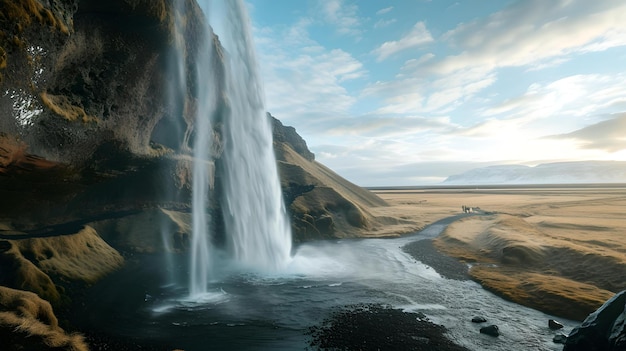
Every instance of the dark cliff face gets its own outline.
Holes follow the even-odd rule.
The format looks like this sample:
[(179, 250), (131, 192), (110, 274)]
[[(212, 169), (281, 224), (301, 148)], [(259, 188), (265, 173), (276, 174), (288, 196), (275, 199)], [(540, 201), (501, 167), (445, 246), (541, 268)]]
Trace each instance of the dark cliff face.
[[(285, 126), (277, 119), (269, 113), (266, 115), (271, 119), (272, 125), (274, 143), (287, 143), (291, 148), (308, 161), (315, 161), (315, 155), (309, 150), (305, 140), (297, 133), (294, 127), (289, 126)], [(280, 148), (275, 148), (277, 152), (277, 158), (280, 160), (284, 160), (284, 156), (280, 152)]]
[[(203, 15), (196, 2), (191, 0), (181, 2), (179, 8), (172, 8), (172, 2), (163, 0), (78, 0), (72, 1), (0, 0), (0, 176), (0, 194), (5, 200), (0, 207), (0, 217), (9, 217), (19, 226), (25, 228), (76, 220), (81, 217), (100, 216), (102, 212), (137, 209), (167, 201), (182, 201), (179, 207), (185, 205), (189, 190), (190, 162), (183, 157), (191, 148), (192, 112), (194, 86), (192, 65), (198, 41), (203, 35)], [(172, 61), (182, 50), (186, 55), (182, 78), (172, 72)], [(183, 18), (184, 27), (176, 29), (191, 41), (175, 35), (175, 15)], [(182, 86), (184, 80), (190, 83)]]
[(615, 351), (626, 350), (626, 291), (621, 291), (608, 300), (599, 308), (594, 312), (588, 315), (581, 325), (573, 329), (567, 338), (563, 351)]
[[(173, 9), (168, 1), (116, 0), (107, 1), (87, 0), (53, 3), (22, 0), (17, 2), (5, 0), (0, 3), (4, 12), (14, 16), (4, 20), (0, 40), (1, 52), (6, 51), (1, 88), (10, 93), (2, 95), (0, 103), (2, 113), (0, 124), (2, 132), (17, 136), (27, 144), (31, 152), (51, 160), (81, 166), (88, 162), (103, 144), (121, 151), (139, 155), (150, 155), (161, 150), (151, 147), (151, 141), (161, 142), (174, 150), (179, 150), (183, 145), (188, 122), (180, 116), (184, 113), (185, 99), (167, 99), (166, 81), (170, 87), (180, 83), (169, 68), (175, 51), (174, 21), (175, 11), (187, 19), (188, 26), (182, 29), (192, 38), (200, 38), (203, 17), (195, 1), (186, 1), (182, 9)], [(191, 60), (195, 50), (194, 41), (187, 41), (185, 49)], [(14, 17), (19, 14), (26, 19), (16, 25)], [(51, 20), (36, 20), (45, 13)], [(168, 130), (167, 137), (161, 132), (163, 128)], [(194, 76), (187, 66), (187, 76)]]

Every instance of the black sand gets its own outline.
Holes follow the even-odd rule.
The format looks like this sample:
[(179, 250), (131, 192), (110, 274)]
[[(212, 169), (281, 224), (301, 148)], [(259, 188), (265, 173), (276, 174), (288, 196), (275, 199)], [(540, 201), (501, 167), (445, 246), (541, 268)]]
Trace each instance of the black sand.
[(309, 333), (313, 339), (309, 343), (314, 350), (376, 350), (453, 351), (466, 351), (467, 349), (455, 344), (444, 335), (446, 331), (445, 327), (430, 322), (424, 315), (405, 312), (385, 306), (373, 304), (348, 306), (335, 312), (319, 326), (310, 328)]

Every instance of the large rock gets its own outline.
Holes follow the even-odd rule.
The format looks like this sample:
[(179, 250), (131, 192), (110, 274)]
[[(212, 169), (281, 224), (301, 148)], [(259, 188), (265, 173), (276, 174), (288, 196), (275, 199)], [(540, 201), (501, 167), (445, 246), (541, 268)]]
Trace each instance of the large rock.
[(268, 118), (270, 118), (272, 123), (273, 137), (274, 143), (286, 143), (297, 153), (306, 159), (311, 162), (315, 160), (315, 155), (309, 150), (305, 140), (297, 133), (295, 128), (291, 126), (285, 126), (268, 112)]
[(626, 350), (626, 290), (615, 295), (597, 310), (589, 315), (580, 326), (576, 327), (569, 335), (565, 344), (564, 351), (621, 351)]
[(564, 328), (564, 325), (557, 321), (555, 320), (551, 319), (548, 321), (548, 325), (551, 330), (556, 330)]

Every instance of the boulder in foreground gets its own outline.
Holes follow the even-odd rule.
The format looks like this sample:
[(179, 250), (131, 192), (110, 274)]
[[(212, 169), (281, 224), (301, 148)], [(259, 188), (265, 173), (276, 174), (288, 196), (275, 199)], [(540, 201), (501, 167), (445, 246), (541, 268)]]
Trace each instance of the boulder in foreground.
[(597, 310), (589, 315), (580, 326), (575, 328), (570, 334), (567, 339), (564, 351), (621, 351), (626, 350), (626, 290), (615, 295)]

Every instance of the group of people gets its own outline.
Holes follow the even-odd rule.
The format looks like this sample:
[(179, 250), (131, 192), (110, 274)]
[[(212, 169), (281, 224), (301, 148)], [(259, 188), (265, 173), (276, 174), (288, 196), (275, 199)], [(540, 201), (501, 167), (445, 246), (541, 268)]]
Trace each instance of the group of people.
[(463, 212), (466, 213), (472, 213), (474, 208), (470, 207), (463, 205), (462, 208)]

